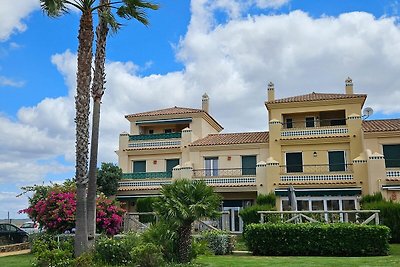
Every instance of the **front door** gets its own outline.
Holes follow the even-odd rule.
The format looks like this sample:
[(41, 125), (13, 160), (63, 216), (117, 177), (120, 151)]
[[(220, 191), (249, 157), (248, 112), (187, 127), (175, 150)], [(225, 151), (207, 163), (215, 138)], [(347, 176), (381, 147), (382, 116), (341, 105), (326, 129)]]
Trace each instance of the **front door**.
[(167, 159), (166, 162), (166, 169), (167, 175), (170, 179), (172, 176), (172, 171), (175, 166), (179, 165), (179, 159)]
[(238, 233), (243, 231), (243, 222), (240, 216), (239, 217), (239, 212), (241, 209), (241, 207), (223, 207), (224, 214), (223, 219), (224, 217), (223, 230), (227, 230), (233, 232), (238, 232)]

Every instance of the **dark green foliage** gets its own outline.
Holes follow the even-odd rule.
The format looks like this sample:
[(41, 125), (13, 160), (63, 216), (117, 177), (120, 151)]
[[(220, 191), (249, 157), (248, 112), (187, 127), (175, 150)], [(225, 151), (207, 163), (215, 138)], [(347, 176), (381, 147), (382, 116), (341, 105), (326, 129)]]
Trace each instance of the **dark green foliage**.
[(255, 255), (280, 255), (318, 256), (369, 256), (388, 255), (389, 249), (389, 244), (390, 230), (387, 226), (348, 224), (343, 223), (327, 224), (282, 224), (284, 223), (276, 224), (268, 223), (266, 224), (251, 224), (247, 226), (244, 236), (247, 245), (250, 251)]
[(377, 192), (371, 195), (365, 195), (361, 198), (360, 203), (361, 206), (368, 203), (384, 201), (383, 197), (381, 193), (382, 192)]
[(132, 234), (128, 234), (121, 238), (114, 238), (102, 237), (96, 240), (96, 258), (101, 262), (106, 264), (117, 265), (125, 265), (130, 263), (132, 259), (130, 253), (132, 249), (140, 243), (140, 239), (138, 235), (134, 233), (130, 233)]
[[(137, 212), (153, 212), (153, 203), (157, 201), (157, 197), (148, 197), (144, 198), (141, 198), (137, 199), (136, 204), (136, 208)], [(155, 215), (140, 215), (139, 218), (140, 222), (145, 223), (153, 223), (157, 220), (156, 219)]]
[(112, 163), (106, 163), (102, 162), (100, 167), (102, 168), (98, 169), (97, 182), (98, 190), (103, 193), (107, 196), (115, 195), (117, 191), (118, 187), (118, 182), (121, 180), (122, 176), (122, 169)]
[(72, 238), (63, 238), (62, 237), (60, 241), (56, 236), (45, 234), (41, 234), (36, 236), (34, 240), (32, 240), (32, 246), (31, 250), (34, 255), (34, 259), (33, 266), (53, 266), (64, 267), (74, 266), (73, 247), (73, 242)]
[(165, 264), (164, 260), (163, 259), (163, 255), (161, 251), (161, 247), (151, 243), (146, 243), (137, 246), (133, 248), (130, 254), (132, 261), (130, 265), (132, 266), (139, 267), (155, 267), (164, 266)]
[(380, 210), (379, 216), (380, 218), (380, 223), (390, 228), (391, 232), (391, 236), (390, 243), (400, 243), (400, 203), (396, 203), (385, 201), (381, 201), (379, 202), (375, 202), (365, 203), (362, 205), (362, 209), (369, 210)]
[(176, 243), (177, 241), (176, 230), (174, 226), (166, 223), (167, 222), (159, 222), (152, 225), (142, 234), (141, 238), (144, 243), (152, 243), (160, 246), (165, 260), (171, 262), (177, 260), (177, 254)]
[(209, 231), (205, 231), (203, 232), (199, 235), (195, 236), (195, 240), (200, 242), (202, 241), (206, 241), (208, 247), (213, 254), (218, 255), (222, 255), (231, 254), (235, 246), (235, 237), (227, 232), (219, 230), (213, 230)]
[[(243, 209), (239, 212), (239, 214), (243, 221), (245, 226), (252, 223), (259, 223), (261, 218), (260, 214), (258, 214), (258, 211), (267, 211), (276, 210), (275, 207), (276, 206), (266, 205), (257, 205), (250, 206)], [(272, 217), (267, 217), (270, 218)]]
[(258, 205), (267, 205), (275, 207), (276, 203), (276, 197), (274, 193), (275, 192), (269, 192), (271, 193), (264, 195), (266, 194), (261, 194), (257, 196), (256, 203)]

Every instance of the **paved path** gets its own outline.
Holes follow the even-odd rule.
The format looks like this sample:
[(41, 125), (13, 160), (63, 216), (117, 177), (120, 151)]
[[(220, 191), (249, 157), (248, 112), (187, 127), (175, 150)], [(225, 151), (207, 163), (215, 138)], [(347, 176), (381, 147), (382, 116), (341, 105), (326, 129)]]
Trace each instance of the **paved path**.
[(29, 249), (25, 249), (27, 250), (21, 250), (17, 251), (7, 252), (0, 253), (0, 257), (10, 256), (12, 255), (16, 255), (27, 254), (31, 252), (31, 250)]

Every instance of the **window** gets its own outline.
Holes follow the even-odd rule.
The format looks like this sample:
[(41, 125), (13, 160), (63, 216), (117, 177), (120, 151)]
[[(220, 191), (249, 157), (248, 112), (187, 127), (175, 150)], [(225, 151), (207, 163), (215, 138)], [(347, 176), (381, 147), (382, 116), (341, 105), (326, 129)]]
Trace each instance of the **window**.
[(286, 123), (286, 128), (293, 128), (293, 119), (291, 118), (286, 118), (286, 122), (285, 125)]
[(168, 177), (172, 177), (172, 171), (175, 166), (179, 165), (179, 159), (167, 159), (166, 162), (166, 170)]
[(153, 129), (149, 129), (148, 133), (150, 134), (154, 134), (154, 130)]
[(313, 117), (306, 117), (305, 120), (305, 126), (308, 127), (315, 127), (315, 118)]
[(164, 133), (172, 133), (172, 129), (164, 129)]
[(218, 174), (218, 157), (206, 157), (205, 160), (205, 176), (217, 176)]
[(329, 166), (329, 171), (331, 172), (340, 171), (344, 171), (346, 170), (345, 153), (344, 151), (330, 151), (328, 152)]
[(146, 172), (146, 161), (133, 161), (133, 171), (134, 173), (141, 172)]
[(254, 155), (250, 156), (242, 156), (242, 175), (256, 175), (256, 156)]
[(298, 172), (303, 172), (303, 171), (302, 152), (289, 152), (291, 153), (286, 153), (286, 171), (287, 173)]
[(400, 167), (400, 144), (395, 144), (391, 145), (383, 145), (383, 152), (385, 159), (386, 168), (395, 168)]

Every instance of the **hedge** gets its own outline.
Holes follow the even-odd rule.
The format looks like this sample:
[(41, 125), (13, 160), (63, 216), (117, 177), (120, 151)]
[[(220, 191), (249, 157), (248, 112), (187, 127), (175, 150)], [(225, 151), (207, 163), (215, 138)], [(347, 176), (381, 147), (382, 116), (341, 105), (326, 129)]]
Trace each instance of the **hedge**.
[(252, 224), (248, 225), (244, 234), (244, 238), (249, 249), (255, 255), (272, 255), (287, 256), (291, 255), (306, 256), (369, 256), (388, 255), (389, 249), (389, 244), (390, 230), (387, 226), (373, 225), (363, 225), (343, 223), (325, 224), (316, 223), (290, 224), (278, 223), (280, 224), (267, 223), (265, 224)]
[(383, 201), (379, 201), (381, 202), (364, 203), (361, 209), (372, 210), (380, 210), (379, 216), (380, 218), (380, 223), (390, 228), (391, 232), (391, 236), (390, 243), (400, 243), (400, 204), (391, 202)]
[(220, 230), (212, 230), (208, 231), (205, 231), (198, 235), (193, 236), (196, 241), (200, 242), (205, 241), (207, 244), (207, 246), (210, 250), (212, 252), (216, 255), (223, 255), (230, 254), (233, 252), (235, 245), (235, 236), (232, 235), (227, 232)]

